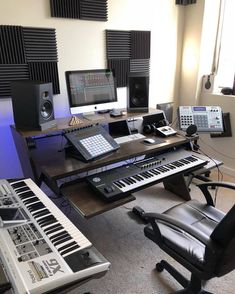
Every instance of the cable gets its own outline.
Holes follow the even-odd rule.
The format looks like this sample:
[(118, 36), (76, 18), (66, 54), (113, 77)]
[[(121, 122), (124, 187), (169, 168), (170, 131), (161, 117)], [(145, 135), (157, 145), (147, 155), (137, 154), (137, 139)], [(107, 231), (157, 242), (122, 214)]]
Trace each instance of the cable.
[[(213, 161), (217, 169), (217, 179), (218, 181), (222, 181), (223, 179), (223, 174), (220, 169), (217, 163), (212, 157), (207, 154), (201, 149), (199, 145), (193, 143), (193, 145), (195, 145), (198, 151), (199, 150), (201, 152), (212, 161)], [(215, 191), (214, 200), (214, 204), (216, 207), (216, 204), (218, 192), (219, 187), (216, 187)], [(220, 178), (221, 175), (221, 180)]]
[(199, 138), (203, 143), (204, 144), (210, 148), (214, 151), (221, 155), (223, 155), (223, 156), (228, 158), (231, 159), (235, 159), (235, 157), (232, 157), (225, 154), (217, 150), (210, 145), (205, 142), (205, 141), (200, 138)]
[(177, 122), (178, 118), (177, 116), (170, 125), (169, 123), (170, 128), (171, 127)]

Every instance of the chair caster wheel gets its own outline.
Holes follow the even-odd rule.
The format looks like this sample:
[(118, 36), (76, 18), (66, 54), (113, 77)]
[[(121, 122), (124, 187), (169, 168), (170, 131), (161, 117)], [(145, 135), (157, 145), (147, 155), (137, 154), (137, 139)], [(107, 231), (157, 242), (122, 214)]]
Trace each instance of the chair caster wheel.
[(157, 263), (156, 265), (156, 269), (158, 272), (162, 272), (164, 269), (163, 265), (161, 263)]

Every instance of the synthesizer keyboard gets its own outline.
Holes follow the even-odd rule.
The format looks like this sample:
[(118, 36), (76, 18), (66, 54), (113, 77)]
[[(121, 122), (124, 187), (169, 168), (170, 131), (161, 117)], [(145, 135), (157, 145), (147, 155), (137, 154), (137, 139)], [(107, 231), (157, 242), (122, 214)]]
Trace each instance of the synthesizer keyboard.
[(86, 180), (92, 189), (106, 201), (114, 201), (123, 197), (130, 193), (135, 192), (144, 188), (155, 184), (162, 181), (162, 180), (179, 173), (185, 173), (190, 170), (198, 169), (207, 164), (206, 160), (200, 158), (196, 153), (180, 149), (180, 150), (173, 151), (154, 157), (142, 160), (134, 163), (109, 170), (87, 177)]
[[(94, 248), (91, 243), (77, 228), (31, 179), (16, 181), (0, 180), (0, 219), (2, 217), (0, 231), (0, 261), (11, 284), (14, 292), (18, 294), (29, 293), (46, 293), (64, 286), (105, 274), (111, 264)], [(12, 210), (16, 209), (20, 209), (24, 216), (24, 221), (20, 220), (8, 220), (10, 223), (4, 224), (5, 213), (8, 209)]]

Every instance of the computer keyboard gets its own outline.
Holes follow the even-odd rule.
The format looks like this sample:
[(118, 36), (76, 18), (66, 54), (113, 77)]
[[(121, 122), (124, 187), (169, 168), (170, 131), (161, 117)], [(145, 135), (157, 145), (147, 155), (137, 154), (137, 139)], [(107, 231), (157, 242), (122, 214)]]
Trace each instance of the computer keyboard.
[(138, 133), (137, 134), (133, 134), (125, 136), (120, 137), (113, 139), (117, 142), (116, 143), (120, 144), (129, 142), (140, 139), (144, 139), (146, 137), (142, 134)]

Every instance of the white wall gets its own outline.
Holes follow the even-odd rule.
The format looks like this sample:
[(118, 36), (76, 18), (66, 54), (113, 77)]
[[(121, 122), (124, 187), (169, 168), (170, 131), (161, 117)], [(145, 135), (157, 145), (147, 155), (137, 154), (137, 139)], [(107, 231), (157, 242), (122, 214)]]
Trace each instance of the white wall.
[[(213, 60), (216, 31), (218, 19), (219, 4), (220, 0), (197, 0), (197, 4), (188, 6), (185, 11), (185, 30), (183, 36), (182, 65), (182, 69), (179, 100), (181, 105), (216, 105), (220, 106), (224, 112), (230, 112), (231, 123), (234, 134), (235, 131), (235, 101), (234, 96), (226, 96), (219, 94), (209, 94), (201, 93), (201, 80), (203, 75), (211, 73)], [(235, 175), (235, 141), (234, 137), (216, 138), (210, 138), (210, 134), (202, 134), (201, 132), (199, 143), (203, 151), (210, 156), (220, 160), (224, 163), (221, 169), (226, 173)]]
[[(59, 60), (58, 64), (61, 95), (54, 95), (54, 105), (56, 117), (62, 117), (70, 114), (66, 89), (64, 72), (67, 70), (78, 69), (87, 69), (106, 68), (105, 53), (105, 29), (132, 30), (151, 30), (151, 64), (150, 87), (150, 105), (155, 108), (157, 103), (172, 101), (178, 99), (179, 67), (179, 62), (181, 54), (182, 32), (182, 27), (184, 16), (184, 8), (180, 6), (175, 6), (175, 1), (169, 0), (149, 0), (144, 2), (141, 0), (108, 0), (108, 22), (104, 22), (53, 18), (50, 17), (49, 0), (9, 0), (5, 1), (0, 1), (0, 13), (1, 25), (14, 25), (52, 28), (56, 29)], [(0, 99), (0, 128), (13, 123), (11, 99)], [(118, 94), (121, 105), (126, 104), (126, 93), (125, 89), (119, 89)], [(5, 144), (12, 144), (9, 137)], [(1, 161), (1, 170), (5, 168)]]

